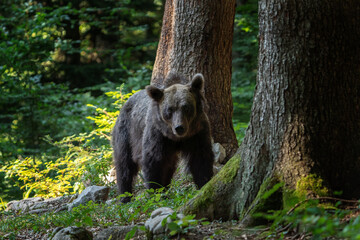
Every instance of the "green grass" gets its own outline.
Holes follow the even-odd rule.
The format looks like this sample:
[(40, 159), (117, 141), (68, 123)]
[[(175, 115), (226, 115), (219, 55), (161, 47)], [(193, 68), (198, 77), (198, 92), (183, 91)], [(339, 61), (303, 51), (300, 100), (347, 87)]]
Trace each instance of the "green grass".
[(187, 182), (185, 178), (173, 182), (167, 190), (163, 188), (155, 190), (151, 189), (147, 190), (142, 189), (133, 199), (130, 203), (122, 204), (118, 201), (108, 205), (103, 203), (99, 204), (90, 202), (85, 206), (81, 205), (75, 208), (71, 211), (63, 211), (58, 213), (48, 212), (40, 215), (32, 214), (17, 215), (10, 212), (0, 211), (0, 240), (6, 234), (11, 233), (15, 236), (19, 232), (27, 230), (31, 230), (36, 233), (39, 232), (45, 234), (47, 230), (58, 227), (76, 226), (81, 227), (108, 227), (114, 225), (127, 225), (145, 221), (150, 215), (152, 211), (160, 207), (169, 207), (176, 210), (192, 197), (196, 192), (195, 187)]

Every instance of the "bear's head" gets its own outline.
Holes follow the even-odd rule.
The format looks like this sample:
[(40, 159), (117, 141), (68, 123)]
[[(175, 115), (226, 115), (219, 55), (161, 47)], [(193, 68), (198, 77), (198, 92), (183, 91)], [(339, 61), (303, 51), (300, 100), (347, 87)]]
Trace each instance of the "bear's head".
[(194, 75), (190, 83), (185, 85), (181, 84), (175, 84), (163, 89), (161, 89), (151, 85), (146, 87), (147, 93), (158, 107), (160, 117), (162, 122), (166, 123), (167, 126), (175, 137), (180, 138), (192, 135), (193, 130), (192, 125), (195, 119), (198, 119), (200, 114), (203, 114), (202, 106), (204, 85), (204, 78), (202, 74), (199, 73)]

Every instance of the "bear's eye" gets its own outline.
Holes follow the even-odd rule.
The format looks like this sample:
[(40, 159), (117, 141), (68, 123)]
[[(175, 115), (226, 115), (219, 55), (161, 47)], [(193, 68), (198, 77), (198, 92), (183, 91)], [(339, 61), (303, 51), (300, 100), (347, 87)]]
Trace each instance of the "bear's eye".
[(194, 110), (194, 107), (191, 105), (184, 105), (182, 108), (182, 110), (185, 114), (190, 115), (192, 115)]
[(169, 119), (171, 119), (172, 115), (175, 110), (174, 107), (167, 107), (169, 108), (165, 108), (163, 112), (163, 117), (168, 120)]

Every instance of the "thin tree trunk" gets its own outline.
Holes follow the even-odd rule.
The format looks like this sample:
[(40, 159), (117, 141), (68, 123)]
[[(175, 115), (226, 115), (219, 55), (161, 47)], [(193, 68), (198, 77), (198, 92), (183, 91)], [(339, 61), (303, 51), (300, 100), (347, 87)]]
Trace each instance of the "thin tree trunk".
[[(72, 20), (65, 20), (65, 28), (64, 26), (65, 32), (65, 39), (70, 40), (71, 40), (72, 44), (72, 47), (77, 50), (73, 53), (70, 53), (66, 52), (65, 55), (65, 63), (69, 65), (80, 65), (81, 58), (80, 51), (80, 28), (79, 30), (80, 25), (79, 16), (75, 14), (76, 15), (72, 15), (68, 18)], [(79, 3), (80, 5), (80, 1), (76, 0), (71, 2), (76, 9), (80, 9)], [(68, 1), (66, 1), (62, 4), (68, 4)]]
[(211, 123), (213, 140), (222, 144), (227, 149), (227, 157), (230, 158), (235, 152), (238, 146), (232, 123), (232, 117), (233, 107), (231, 93), (231, 55), (233, 28), (235, 9), (235, 0), (219, 1), (213, 1), (209, 0), (201, 1), (192, 0), (188, 1), (174, 0), (168, 0), (166, 2), (161, 35), (153, 72), (152, 83), (159, 86), (164, 86), (163, 80), (169, 72), (175, 72), (183, 74), (188, 78), (199, 72), (203, 74), (206, 80), (205, 89), (205, 93), (209, 106), (208, 115)]
[[(243, 142), (234, 159), (238, 159), (237, 174), (233, 174), (227, 184), (211, 183), (203, 189), (212, 189), (212, 197), (206, 196), (207, 201), (202, 200), (206, 194), (202, 193), (185, 207), (186, 212), (194, 212), (201, 216), (213, 218), (242, 218), (252, 211), (258, 201), (258, 194), (262, 192), (264, 184), (268, 184), (270, 179), (276, 178), (284, 182), (286, 191), (295, 192), (305, 189), (305, 194), (317, 195), (322, 194), (330, 195), (335, 191), (342, 191), (345, 198), (360, 198), (360, 56), (360, 2), (356, 0), (343, 1), (339, 0), (303, 1), (289, 0), (259, 0), (259, 33), (260, 37), (258, 75), (250, 124)], [(232, 194), (225, 191), (225, 184)], [(234, 165), (235, 160), (230, 160)]]

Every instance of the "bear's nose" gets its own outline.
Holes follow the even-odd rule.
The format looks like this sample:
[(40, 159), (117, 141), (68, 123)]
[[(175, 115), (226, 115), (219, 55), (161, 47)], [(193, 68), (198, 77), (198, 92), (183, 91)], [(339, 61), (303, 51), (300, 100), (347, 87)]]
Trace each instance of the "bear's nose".
[(180, 135), (184, 134), (185, 130), (183, 126), (180, 125), (176, 127), (175, 130), (178, 135)]

